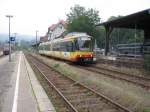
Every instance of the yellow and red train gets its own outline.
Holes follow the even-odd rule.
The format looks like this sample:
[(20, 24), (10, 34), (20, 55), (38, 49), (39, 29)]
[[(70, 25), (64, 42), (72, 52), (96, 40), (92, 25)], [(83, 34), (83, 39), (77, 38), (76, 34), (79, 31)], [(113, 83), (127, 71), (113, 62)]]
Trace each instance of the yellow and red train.
[(39, 53), (43, 55), (54, 57), (66, 60), (73, 62), (79, 62), (83, 63), (86, 62), (91, 63), (96, 61), (96, 59), (93, 52), (92, 45), (92, 37), (84, 33), (76, 33), (74, 34), (72, 33), (67, 35), (63, 38), (54, 39), (54, 40), (42, 43), (39, 46)]

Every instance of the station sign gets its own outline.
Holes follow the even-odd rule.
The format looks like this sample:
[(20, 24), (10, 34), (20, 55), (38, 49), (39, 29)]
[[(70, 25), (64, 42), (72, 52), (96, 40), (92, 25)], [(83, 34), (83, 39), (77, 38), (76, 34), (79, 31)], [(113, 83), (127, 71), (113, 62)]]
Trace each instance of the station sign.
[(10, 37), (10, 41), (15, 41), (15, 37)]

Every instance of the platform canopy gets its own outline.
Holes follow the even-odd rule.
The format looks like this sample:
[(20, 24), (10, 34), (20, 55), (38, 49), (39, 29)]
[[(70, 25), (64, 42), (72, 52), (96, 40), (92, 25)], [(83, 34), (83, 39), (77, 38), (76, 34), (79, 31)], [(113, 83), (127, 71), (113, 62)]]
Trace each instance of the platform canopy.
[(143, 11), (142, 11), (129, 15), (123, 17), (110, 21), (98, 24), (97, 26), (102, 26), (102, 25), (106, 27), (121, 28), (130, 28), (135, 29), (133, 28), (140, 29), (150, 29), (150, 9), (148, 9)]
[(124, 16), (120, 18), (113, 20), (101, 23), (95, 26), (104, 26), (106, 31), (105, 46), (105, 54), (106, 56), (109, 51), (109, 41), (110, 35), (114, 28), (122, 28), (135, 29), (144, 30), (144, 41), (147, 41), (147, 39), (150, 39), (150, 9), (146, 9), (146, 10), (141, 11), (130, 15)]

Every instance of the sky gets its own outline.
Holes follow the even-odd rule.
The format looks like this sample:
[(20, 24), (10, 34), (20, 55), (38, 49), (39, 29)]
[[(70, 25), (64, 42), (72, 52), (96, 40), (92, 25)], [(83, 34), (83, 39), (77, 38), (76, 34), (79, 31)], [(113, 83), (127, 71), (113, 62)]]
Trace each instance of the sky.
[(11, 33), (23, 34), (28, 35), (35, 35), (36, 30), (39, 30), (38, 35), (40, 36), (45, 35), (47, 31), (49, 26), (52, 24), (56, 24), (60, 19), (66, 20), (66, 14), (70, 12), (70, 8), (74, 6), (76, 4), (80, 4), (78, 5), (83, 6), (86, 8), (93, 8), (99, 11), (99, 15), (103, 22), (107, 20), (110, 16), (114, 16), (123, 15), (123, 16), (127, 15), (143, 10), (150, 8), (150, 0), (0, 0), (0, 33), (8, 33), (8, 18), (6, 18), (6, 15), (13, 15), (13, 18), (11, 18)]

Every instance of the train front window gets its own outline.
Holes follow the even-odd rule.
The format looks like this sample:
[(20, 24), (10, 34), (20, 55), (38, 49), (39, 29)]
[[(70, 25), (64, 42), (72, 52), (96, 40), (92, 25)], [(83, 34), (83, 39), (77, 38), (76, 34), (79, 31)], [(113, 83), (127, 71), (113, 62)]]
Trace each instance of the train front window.
[(78, 50), (85, 51), (91, 51), (91, 39), (87, 37), (80, 37), (79, 39), (78, 37), (77, 44)]

